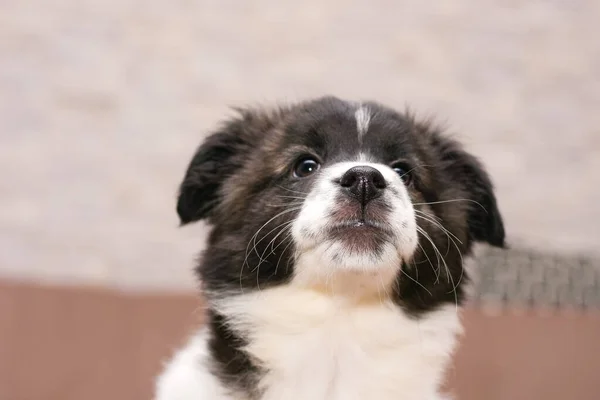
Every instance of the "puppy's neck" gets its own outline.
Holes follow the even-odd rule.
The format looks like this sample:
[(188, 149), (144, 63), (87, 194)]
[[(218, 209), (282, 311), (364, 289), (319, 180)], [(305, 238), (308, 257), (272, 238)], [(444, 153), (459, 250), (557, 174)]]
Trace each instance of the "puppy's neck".
[(296, 288), (300, 291), (305, 291), (307, 294), (312, 292), (316, 295), (328, 299), (342, 307), (356, 307), (380, 304), (390, 301), (391, 298), (392, 284), (380, 276), (376, 275), (365, 277), (364, 274), (353, 272), (346, 272), (332, 277), (330, 282), (309, 282), (297, 284)]
[(304, 255), (298, 258), (295, 277), (291, 281), (290, 286), (300, 291), (315, 292), (337, 302), (361, 304), (375, 302), (381, 303), (391, 299), (400, 267), (395, 263), (388, 265), (383, 265), (378, 268), (362, 268), (358, 266), (350, 268), (326, 264), (317, 258), (310, 255)]
[(219, 312), (226, 316), (229, 326), (248, 342), (244, 350), (265, 369), (265, 373), (260, 380), (260, 386), (265, 392), (264, 399), (289, 399), (326, 398), (339, 400), (372, 398), (383, 399), (433, 399), (454, 346), (456, 336), (460, 329), (459, 319), (454, 306), (445, 307), (427, 314), (423, 319), (413, 319), (405, 314), (391, 300), (363, 297), (357, 302), (321, 289), (286, 285), (280, 287), (258, 291), (223, 300), (218, 303)]

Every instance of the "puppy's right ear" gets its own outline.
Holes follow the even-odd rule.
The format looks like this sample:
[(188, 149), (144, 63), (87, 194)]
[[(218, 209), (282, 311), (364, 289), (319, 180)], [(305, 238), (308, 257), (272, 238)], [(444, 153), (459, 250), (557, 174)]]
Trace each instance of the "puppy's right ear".
[(243, 154), (248, 151), (248, 145), (245, 136), (244, 117), (227, 122), (219, 131), (209, 136), (197, 150), (188, 167), (184, 178), (180, 186), (177, 204), (177, 211), (182, 225), (209, 217), (211, 213), (220, 200), (220, 190), (225, 179), (243, 165)]
[(272, 110), (265, 110), (245, 108), (234, 108), (238, 115), (225, 123), (214, 133), (209, 136), (197, 150), (189, 165), (183, 181), (180, 186), (177, 207), (177, 211), (182, 225), (206, 218), (210, 218), (215, 208), (221, 201), (221, 190), (224, 182), (237, 171), (244, 167), (245, 162), (252, 155), (254, 150), (264, 138), (266, 133), (279, 123), (287, 108), (279, 108)]

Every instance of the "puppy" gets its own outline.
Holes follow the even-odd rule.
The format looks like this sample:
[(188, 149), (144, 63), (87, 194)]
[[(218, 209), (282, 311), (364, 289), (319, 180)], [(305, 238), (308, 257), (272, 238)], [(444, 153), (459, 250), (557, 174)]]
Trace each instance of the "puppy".
[(209, 136), (194, 155), (180, 188), (177, 209), (182, 225), (204, 219), (213, 227), (197, 270), (207, 302), (207, 323), (169, 363), (157, 383), (156, 400), (265, 400), (442, 399), (438, 390), (461, 327), (457, 311), (466, 294), (468, 277), (463, 264), (477, 241), (503, 248), (505, 236), (491, 181), (478, 160), (428, 124), (374, 102), (357, 103), (326, 97), (272, 110), (244, 109)]

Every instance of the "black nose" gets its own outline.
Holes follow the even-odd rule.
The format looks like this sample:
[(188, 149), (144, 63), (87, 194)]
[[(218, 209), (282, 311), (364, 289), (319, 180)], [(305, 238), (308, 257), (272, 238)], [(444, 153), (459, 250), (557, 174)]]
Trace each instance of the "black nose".
[(359, 200), (364, 207), (369, 201), (370, 201), (380, 196), (387, 185), (383, 175), (375, 168), (367, 166), (357, 166), (346, 171), (340, 180), (340, 185), (347, 190), (349, 194)]

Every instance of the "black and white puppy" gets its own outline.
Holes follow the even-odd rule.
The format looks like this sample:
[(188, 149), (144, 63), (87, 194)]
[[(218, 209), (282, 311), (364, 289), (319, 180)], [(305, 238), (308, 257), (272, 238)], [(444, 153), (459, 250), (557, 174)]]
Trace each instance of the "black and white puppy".
[(461, 327), (457, 309), (465, 297), (468, 278), (463, 263), (477, 241), (504, 247), (504, 229), (490, 180), (478, 160), (428, 124), (374, 102), (352, 103), (331, 96), (271, 110), (245, 109), (206, 139), (194, 155), (180, 188), (177, 210), (183, 225), (205, 218), (212, 227), (207, 248), (197, 269), (208, 304), (208, 323), (177, 353), (158, 380), (156, 400), (263, 400), (442, 399), (438, 390)]

